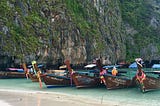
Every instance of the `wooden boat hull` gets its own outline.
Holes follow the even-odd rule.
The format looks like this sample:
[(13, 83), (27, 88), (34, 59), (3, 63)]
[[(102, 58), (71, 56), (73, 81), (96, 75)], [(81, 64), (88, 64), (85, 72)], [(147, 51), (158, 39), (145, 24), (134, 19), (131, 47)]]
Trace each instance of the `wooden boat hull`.
[(104, 75), (105, 83), (107, 89), (118, 89), (123, 88), (134, 87), (135, 85), (135, 80), (134, 79), (136, 78), (130, 79), (126, 78), (122, 78), (118, 76)]
[(81, 88), (92, 87), (96, 87), (101, 85), (100, 80), (100, 78), (98, 77), (93, 77), (85, 75), (81, 75), (77, 73), (73, 73), (72, 76), (72, 78), (76, 86), (76, 88)]
[(0, 72), (0, 78), (3, 79), (16, 78), (26, 78), (25, 73), (17, 72)]
[(144, 92), (145, 92), (153, 90), (160, 89), (160, 78), (156, 78), (148, 76), (146, 76), (145, 81), (144, 79), (143, 84), (140, 84), (140, 83), (137, 79), (136, 83), (137, 81), (137, 85), (143, 93)]
[(75, 84), (76, 88), (81, 88), (92, 87), (96, 87), (100, 85), (101, 85), (99, 75), (99, 73), (92, 72), (86, 71), (88, 72), (83, 72), (73, 71), (73, 70), (70, 65), (70, 61), (68, 60), (66, 60), (65, 63), (69, 71), (69, 73), (72, 78), (70, 79), (74, 79), (73, 80)]
[(52, 76), (44, 75), (43, 78), (43, 80), (45, 84), (47, 87), (47, 88), (58, 87), (71, 86), (72, 86), (70, 78), (66, 77), (56, 76)]
[(33, 81), (31, 82), (39, 82), (39, 81), (36, 75), (34, 74), (29, 74), (29, 78)]

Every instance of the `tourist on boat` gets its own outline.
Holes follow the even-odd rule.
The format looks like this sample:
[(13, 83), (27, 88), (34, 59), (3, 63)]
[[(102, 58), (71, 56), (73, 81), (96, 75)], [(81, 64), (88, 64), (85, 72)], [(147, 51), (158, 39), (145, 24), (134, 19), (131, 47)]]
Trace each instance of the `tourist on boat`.
[(115, 76), (117, 76), (118, 72), (119, 71), (115, 68), (117, 67), (113, 67), (112, 71), (112, 75)]

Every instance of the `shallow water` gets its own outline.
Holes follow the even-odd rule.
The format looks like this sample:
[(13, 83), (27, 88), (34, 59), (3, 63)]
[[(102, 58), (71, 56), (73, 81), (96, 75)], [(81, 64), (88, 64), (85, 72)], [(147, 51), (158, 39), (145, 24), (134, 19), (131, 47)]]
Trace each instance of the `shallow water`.
[(160, 97), (160, 90), (152, 91), (145, 93), (141, 93), (139, 89), (137, 88), (129, 88), (112, 90), (108, 90), (104, 87), (98, 88), (91, 88), (81, 89), (77, 89), (74, 87), (70, 87), (52, 88), (46, 88), (45, 84), (43, 84), (43, 88), (41, 90), (39, 87), (39, 83), (33, 82), (29, 79), (0, 79), (0, 90), (8, 90), (23, 91), (42, 92), (52, 93), (52, 92), (68, 94), (69, 95), (75, 95), (90, 98), (95, 99), (102, 103), (102, 102), (106, 102), (109, 101), (117, 103), (117, 105), (122, 104), (119, 106), (134, 106), (132, 105), (141, 106), (160, 106), (160, 101), (159, 103)]

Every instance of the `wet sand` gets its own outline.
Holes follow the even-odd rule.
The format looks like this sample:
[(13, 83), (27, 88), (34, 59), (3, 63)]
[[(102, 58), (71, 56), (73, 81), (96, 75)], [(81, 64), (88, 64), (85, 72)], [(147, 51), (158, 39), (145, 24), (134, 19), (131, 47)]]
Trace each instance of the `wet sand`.
[(97, 105), (104, 106), (119, 106), (116, 104), (111, 103), (107, 102), (103, 102), (99, 100), (94, 100), (77, 96), (69, 95), (54, 93), (49, 93), (35, 92), (37, 93), (31, 92), (20, 92), (4, 91), (0, 91), (0, 105), (3, 106), (99, 106)]

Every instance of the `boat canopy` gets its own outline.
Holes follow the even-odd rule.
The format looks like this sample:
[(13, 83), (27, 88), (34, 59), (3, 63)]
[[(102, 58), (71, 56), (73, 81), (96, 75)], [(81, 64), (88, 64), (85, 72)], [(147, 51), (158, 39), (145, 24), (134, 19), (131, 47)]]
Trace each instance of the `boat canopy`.
[(63, 65), (58, 68), (63, 69), (67, 68), (67, 66), (65, 65)]
[(90, 65), (86, 65), (85, 68), (91, 68), (96, 67), (96, 64), (88, 64)]
[[(44, 66), (43, 64), (38, 64), (38, 68), (40, 68)], [(29, 65), (26, 67), (31, 68), (32, 68), (32, 65)]]
[(130, 68), (137, 68), (137, 65), (135, 61), (134, 63), (130, 64), (129, 67)]
[(153, 64), (152, 68), (160, 68), (160, 64)]
[(116, 67), (117, 68), (121, 66), (122, 65), (106, 65), (108, 66), (103, 66), (104, 69), (108, 68), (112, 68)]
[(13, 71), (24, 72), (24, 70), (19, 68), (8, 68), (8, 70)]

